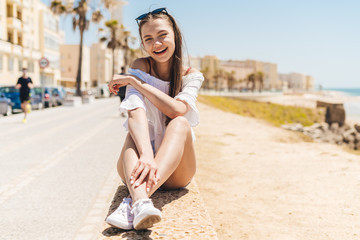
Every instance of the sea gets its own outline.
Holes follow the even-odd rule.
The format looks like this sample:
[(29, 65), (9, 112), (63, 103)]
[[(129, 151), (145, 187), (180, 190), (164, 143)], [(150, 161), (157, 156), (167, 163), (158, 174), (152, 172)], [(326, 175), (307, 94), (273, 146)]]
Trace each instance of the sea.
[(328, 89), (323, 89), (326, 91), (332, 91), (337, 93), (340, 95), (350, 97), (354, 97), (355, 101), (345, 101), (344, 106), (346, 114), (346, 118), (358, 122), (360, 122), (360, 88), (330, 88)]

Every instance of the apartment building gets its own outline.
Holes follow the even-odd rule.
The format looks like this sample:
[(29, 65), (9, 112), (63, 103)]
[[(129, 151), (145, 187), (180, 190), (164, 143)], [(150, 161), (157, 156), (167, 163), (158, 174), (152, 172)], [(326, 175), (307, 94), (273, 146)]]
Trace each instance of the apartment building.
[(310, 91), (314, 90), (315, 86), (315, 81), (313, 77), (311, 76), (306, 76), (306, 90)]
[(50, 64), (46, 67), (40, 67), (40, 85), (47, 85), (51, 86), (56, 85), (60, 85), (61, 81), (60, 62), (60, 45), (64, 43), (65, 33), (59, 29), (59, 17), (54, 15), (50, 9), (43, 3), (39, 2), (38, 5), (39, 27), (39, 34), (40, 50), (42, 58), (47, 60)]
[[(79, 55), (80, 53), (79, 45), (64, 44), (60, 46), (60, 50), (61, 56), (60, 60), (61, 76), (60, 84), (65, 87), (74, 88), (76, 87), (76, 80), (78, 68)], [(82, 62), (81, 77), (82, 75), (81, 84), (81, 89), (87, 89), (91, 87), (90, 74), (90, 48), (86, 46), (83, 46), (82, 55)]]
[(278, 78), (277, 65), (277, 64), (272, 63), (253, 60), (245, 60), (244, 63), (245, 66), (253, 69), (253, 73), (259, 72), (263, 72), (264, 76), (263, 82), (265, 91), (266, 90), (276, 90), (281, 89), (281, 83)]
[[(28, 73), (35, 85), (56, 85), (60, 78), (59, 63), (59, 54), (58, 44), (64, 40), (64, 33), (59, 30), (59, 18), (52, 13), (47, 6), (39, 0), (0, 0), (0, 85), (15, 85), (18, 78), (22, 74), (20, 70), (24, 67), (28, 68)], [(39, 63), (40, 58), (48, 61), (49, 65), (44, 68), (40, 68)]]
[(108, 83), (112, 78), (112, 53), (110, 49), (106, 47), (106, 43), (96, 43), (91, 46), (90, 53), (90, 71), (91, 87), (94, 87), (102, 85)]
[(35, 0), (1, 0), (0, 3), (0, 85), (15, 85), (18, 78), (22, 74), (21, 71), (23, 67), (27, 67), (29, 76), (32, 78), (35, 84), (39, 84), (39, 67), (37, 63), (41, 57), (38, 32), (39, 27), (37, 17), (37, 9), (34, 5)]
[(247, 76), (255, 71), (254, 70), (254, 69), (246, 64), (246, 62), (237, 60), (225, 60), (227, 61), (222, 61), (220, 62), (220, 66), (224, 71), (229, 73), (234, 72), (234, 78), (237, 80), (246, 80)]
[(201, 64), (201, 68), (199, 69), (203, 72), (205, 77), (204, 88), (217, 89), (224, 84), (221, 82), (225, 80), (221, 77), (219, 77), (220, 65), (220, 60), (215, 56), (204, 56), (202, 59)]
[(302, 73), (291, 73), (287, 74), (279, 74), (279, 78), (282, 83), (283, 87), (284, 85), (284, 90), (289, 89), (297, 91), (306, 91), (313, 90), (314, 88), (314, 79), (312, 76), (308, 76)]

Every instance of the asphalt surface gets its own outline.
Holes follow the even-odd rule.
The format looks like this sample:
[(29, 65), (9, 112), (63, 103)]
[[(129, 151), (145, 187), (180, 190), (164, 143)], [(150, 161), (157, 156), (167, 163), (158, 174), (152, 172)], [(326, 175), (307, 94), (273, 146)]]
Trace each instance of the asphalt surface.
[[(103, 201), (109, 195), (113, 194), (112, 187), (116, 189), (120, 180), (116, 175), (116, 164), (126, 133), (122, 125), (125, 119), (118, 112), (119, 98), (109, 99), (95, 100), (95, 102), (77, 107), (60, 107), (30, 112), (26, 125), (21, 122), (23, 115), (19, 114), (0, 118), (0, 239), (7, 239), (90, 239), (98, 223), (107, 211), (108, 203)], [(88, 231), (79, 238), (80, 228), (83, 233)], [(83, 225), (89, 222), (93, 225)]]

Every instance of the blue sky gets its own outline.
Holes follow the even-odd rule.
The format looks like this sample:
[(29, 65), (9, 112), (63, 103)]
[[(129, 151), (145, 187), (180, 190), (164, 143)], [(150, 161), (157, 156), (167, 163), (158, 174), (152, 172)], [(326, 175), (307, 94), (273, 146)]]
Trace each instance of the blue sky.
[[(215, 55), (224, 60), (230, 59), (237, 60), (252, 59), (277, 63), (279, 73), (299, 72), (314, 76), (316, 83), (326, 88), (360, 88), (360, 0), (345, 0), (341, 1), (327, 0), (304, 0), (300, 1), (280, 0), (254, 0), (250, 1), (238, 0), (219, 1), (203, 0), (184, 0), (180, 1), (168, 0), (128, 0), (129, 4), (124, 7), (124, 25), (134, 36), (138, 37), (137, 25), (134, 19), (141, 14), (160, 7), (167, 7), (170, 13), (175, 16), (182, 30), (189, 53), (194, 56)], [(79, 44), (79, 36), (72, 31), (70, 16), (61, 22), (61, 27), (66, 31), (66, 43)], [(85, 44), (90, 45), (98, 39), (95, 23), (85, 35)], [(41, 0), (47, 4), (51, 0)]]

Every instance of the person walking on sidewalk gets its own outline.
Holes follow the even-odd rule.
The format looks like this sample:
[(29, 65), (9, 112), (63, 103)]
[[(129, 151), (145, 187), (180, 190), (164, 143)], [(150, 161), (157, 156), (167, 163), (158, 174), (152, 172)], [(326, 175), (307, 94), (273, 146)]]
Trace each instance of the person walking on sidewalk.
[(33, 88), (33, 83), (31, 79), (27, 74), (27, 69), (25, 68), (22, 69), (23, 74), (18, 80), (16, 85), (15, 87), (16, 89), (20, 89), (19, 91), (20, 93), (19, 98), (20, 96), (21, 107), (24, 113), (24, 116), (23, 123), (26, 123), (27, 119), (27, 114), (29, 110), (27, 105), (30, 98), (30, 88)]
[[(126, 92), (126, 86), (122, 86), (121, 88), (120, 86), (117, 96), (119, 96), (120, 100), (120, 105), (121, 103), (125, 98)], [(126, 73), (125, 71), (125, 67), (123, 67), (125, 66), (121, 67), (121, 71), (120, 75), (124, 75)], [(126, 117), (126, 113), (122, 112), (121, 111), (121, 115), (122, 117)]]
[(121, 75), (114, 75), (109, 84), (109, 90), (116, 95), (120, 87), (127, 86), (126, 96), (120, 107), (121, 111), (128, 111), (128, 118), (124, 125), (129, 132), (127, 136), (120, 155), (117, 166), (118, 173), (130, 192), (131, 197), (125, 198), (118, 208), (106, 218), (106, 222), (121, 229), (148, 229), (161, 220), (161, 213), (153, 204), (150, 197), (158, 188), (165, 190), (179, 189), (187, 186), (195, 174), (196, 168), (196, 161), (193, 143), (195, 136), (191, 127), (196, 126), (199, 122), (199, 115), (196, 106), (196, 99), (204, 78), (200, 71), (183, 66), (182, 47), (182, 37), (181, 32), (175, 20), (165, 8), (160, 8), (144, 14), (135, 19), (138, 23), (141, 42), (142, 46), (149, 56), (135, 60), (129, 70), (129, 74)]

